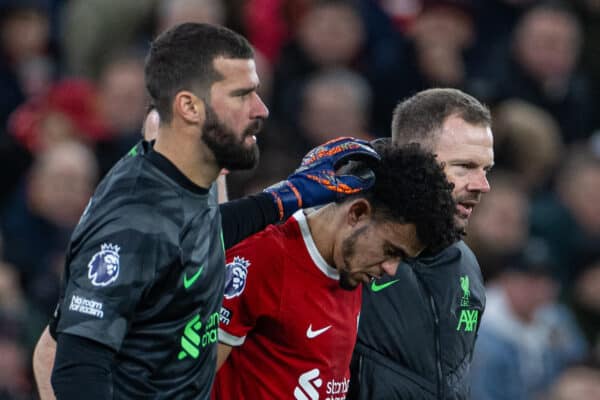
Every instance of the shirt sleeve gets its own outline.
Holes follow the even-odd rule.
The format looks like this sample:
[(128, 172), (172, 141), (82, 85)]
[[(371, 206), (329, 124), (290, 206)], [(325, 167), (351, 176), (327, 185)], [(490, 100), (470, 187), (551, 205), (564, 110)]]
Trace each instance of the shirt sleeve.
[(118, 351), (127, 332), (133, 314), (146, 286), (152, 281), (157, 266), (160, 262), (161, 247), (166, 241), (162, 240), (159, 232), (154, 233), (149, 229), (135, 228), (129, 217), (127, 221), (118, 219), (102, 225), (78, 244), (73, 244), (66, 264), (64, 294), (59, 305), (57, 316), (56, 332), (79, 336), (98, 342)]
[(253, 330), (260, 318), (269, 318), (278, 312), (281, 295), (281, 285), (283, 274), (282, 255), (280, 246), (273, 236), (273, 230), (267, 230), (249, 238), (227, 251), (227, 258), (224, 297), (220, 315), (219, 341), (230, 346), (239, 346), (243, 344), (247, 335)]
[(239, 199), (233, 200), (220, 205), (224, 238), (225, 248), (228, 249), (251, 235), (264, 229), (267, 225), (275, 223), (279, 221), (278, 211), (272, 199), (270, 194), (264, 193), (252, 195)]
[(85, 400), (105, 400), (112, 399), (111, 365), (114, 357), (114, 351), (96, 342), (72, 335), (59, 335), (57, 342), (57, 348), (54, 366), (51, 378), (52, 385), (57, 399), (64, 400), (76, 400), (81, 399), (82, 393), (86, 393)]

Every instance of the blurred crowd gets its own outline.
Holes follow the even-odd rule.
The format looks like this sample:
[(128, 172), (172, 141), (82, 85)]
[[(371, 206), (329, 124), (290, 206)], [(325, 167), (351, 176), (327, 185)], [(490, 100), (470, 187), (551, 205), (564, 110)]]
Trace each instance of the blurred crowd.
[(484, 101), (493, 111), (496, 165), (490, 176), (492, 188), (473, 215), (466, 240), (478, 256), (488, 287), (488, 301), (473, 362), (473, 399), (600, 399), (600, 50), (600, 0), (238, 0), (0, 0), (0, 399), (35, 399), (30, 363), (32, 348), (55, 305), (68, 237), (99, 180), (141, 137), (140, 130), (148, 107), (143, 78), (143, 58), (152, 37), (175, 24), (188, 21), (224, 24), (248, 37), (256, 49), (261, 94), (272, 114), (259, 139), (262, 160), (256, 170), (227, 176), (230, 199), (252, 193), (287, 176), (308, 148), (341, 134), (369, 139), (388, 135), (392, 111), (397, 101), (429, 87), (456, 87)]

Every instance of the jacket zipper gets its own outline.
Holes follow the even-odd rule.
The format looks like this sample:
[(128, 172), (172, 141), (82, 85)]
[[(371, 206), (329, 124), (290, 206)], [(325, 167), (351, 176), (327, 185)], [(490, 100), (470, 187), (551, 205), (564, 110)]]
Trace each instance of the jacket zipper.
[(429, 293), (429, 297), (431, 308), (433, 313), (435, 325), (435, 335), (436, 357), (436, 361), (437, 371), (438, 393), (439, 399), (444, 399), (443, 390), (443, 376), (441, 362), (441, 350), (439, 334), (439, 318), (437, 308), (433, 298)]
[(441, 361), (441, 354), (439, 318), (438, 311), (433, 297), (428, 287), (424, 283), (418, 273), (418, 268), (423, 266), (419, 261), (415, 262), (417, 269), (413, 268), (416, 277), (429, 298), (430, 305), (431, 309), (434, 319), (434, 329), (436, 356), (437, 380), (437, 399), (444, 399), (443, 390), (444, 387), (443, 382), (443, 375)]

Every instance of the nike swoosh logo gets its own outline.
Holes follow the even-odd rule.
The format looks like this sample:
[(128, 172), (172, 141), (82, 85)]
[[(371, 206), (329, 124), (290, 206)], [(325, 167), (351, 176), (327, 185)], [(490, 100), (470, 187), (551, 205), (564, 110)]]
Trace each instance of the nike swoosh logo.
[(382, 285), (379, 285), (375, 282), (377, 281), (373, 281), (371, 285), (371, 290), (374, 292), (378, 292), (398, 282), (400, 280), (398, 279), (381, 284)]
[(184, 283), (184, 288), (187, 289), (192, 286), (195, 282), (200, 276), (203, 270), (203, 266), (201, 266), (198, 270), (192, 277), (188, 279), (187, 275), (185, 272), (183, 277)]
[(306, 336), (310, 339), (314, 338), (320, 335), (325, 332), (331, 328), (331, 325), (325, 327), (321, 329), (315, 330), (313, 332), (312, 328), (312, 324), (310, 324), (306, 332)]

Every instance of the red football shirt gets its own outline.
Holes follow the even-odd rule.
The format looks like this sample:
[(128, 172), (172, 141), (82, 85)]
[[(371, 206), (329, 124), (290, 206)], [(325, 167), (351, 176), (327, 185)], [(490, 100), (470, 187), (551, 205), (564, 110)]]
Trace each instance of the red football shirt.
[(327, 264), (318, 251), (312, 238), (303, 212), (299, 211), (283, 225), (271, 226), (227, 251), (226, 285), (219, 332), (219, 341), (235, 347), (217, 374), (213, 390), (213, 399), (310, 399), (344, 399), (348, 388), (349, 378), (349, 365), (357, 332), (357, 323), (361, 302), (361, 288), (351, 291), (340, 288), (338, 271)]

